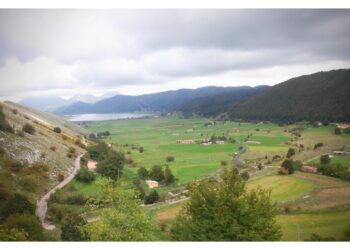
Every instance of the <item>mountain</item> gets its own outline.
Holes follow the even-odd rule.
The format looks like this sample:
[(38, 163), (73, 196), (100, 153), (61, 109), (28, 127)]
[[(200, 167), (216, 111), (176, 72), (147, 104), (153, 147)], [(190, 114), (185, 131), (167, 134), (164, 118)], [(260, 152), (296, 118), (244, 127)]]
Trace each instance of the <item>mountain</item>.
[(276, 85), (266, 91), (240, 102), (231, 108), (228, 112), (231, 119), (261, 120), (282, 121), (299, 121), (303, 120), (314, 121), (350, 121), (350, 69), (343, 69), (339, 70), (335, 70), (296, 77)]
[(18, 102), (23, 105), (27, 106), (44, 111), (52, 111), (56, 109), (61, 106), (65, 105), (67, 101), (64, 99), (60, 97), (54, 95), (50, 95), (48, 96), (37, 96), (29, 97), (22, 99), (22, 100)]
[(117, 113), (143, 111), (162, 111), (166, 112), (171, 111), (175, 111), (179, 107), (187, 102), (196, 98), (200, 98), (237, 91), (243, 89), (250, 88), (248, 87), (218, 87), (211, 86), (195, 89), (183, 89), (172, 91), (161, 92), (159, 93), (136, 96), (119, 95), (99, 101), (94, 104), (91, 104), (83, 102), (78, 102), (63, 108), (57, 109), (54, 113), (63, 114), (72, 114), (95, 113)]
[(187, 102), (177, 109), (186, 115), (190, 115), (194, 114), (207, 117), (215, 117), (221, 114), (226, 112), (235, 105), (241, 101), (249, 98), (262, 92), (266, 91), (271, 87), (262, 85), (255, 87), (238, 87), (227, 93), (220, 94), (204, 97), (196, 98)]
[[(67, 177), (72, 171), (74, 164), (75, 157), (70, 157), (67, 154), (71, 147), (75, 148), (77, 155), (85, 151), (82, 148), (86, 138), (89, 132), (76, 124), (68, 122), (60, 117), (12, 102), (0, 102), (0, 117), (10, 125), (11, 130), (4, 129), (0, 125), (0, 192), (2, 195), (4, 190), (9, 193), (19, 193), (24, 195), (30, 199), (34, 205), (39, 198), (51, 188), (58, 184), (58, 175), (62, 174)], [(23, 132), (24, 125), (34, 128), (29, 132)], [(58, 133), (53, 131), (57, 126), (62, 130)], [(77, 145), (78, 140), (83, 144)]]

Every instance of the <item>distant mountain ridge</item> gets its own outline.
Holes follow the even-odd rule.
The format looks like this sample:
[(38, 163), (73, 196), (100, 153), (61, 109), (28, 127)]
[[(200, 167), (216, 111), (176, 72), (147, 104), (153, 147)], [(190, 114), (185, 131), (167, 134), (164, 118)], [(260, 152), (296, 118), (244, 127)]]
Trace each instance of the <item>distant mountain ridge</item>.
[(235, 92), (245, 91), (252, 88), (250, 87), (220, 87), (211, 86), (195, 89), (183, 89), (171, 91), (167, 91), (153, 94), (148, 94), (136, 96), (119, 95), (99, 101), (94, 104), (90, 104), (82, 102), (78, 102), (64, 108), (56, 110), (56, 113), (65, 115), (70, 114), (97, 113), (120, 113), (129, 112), (148, 111), (169, 112), (176, 111), (184, 104), (197, 98), (203, 98), (223, 94), (227, 94)]

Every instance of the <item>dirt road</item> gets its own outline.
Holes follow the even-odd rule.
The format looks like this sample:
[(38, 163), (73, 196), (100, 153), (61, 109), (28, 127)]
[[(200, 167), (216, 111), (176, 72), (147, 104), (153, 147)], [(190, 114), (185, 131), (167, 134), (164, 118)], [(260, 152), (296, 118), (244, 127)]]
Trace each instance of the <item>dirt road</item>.
[(52, 230), (56, 227), (47, 221), (45, 220), (47, 209), (47, 204), (50, 197), (55, 191), (62, 188), (66, 185), (71, 181), (72, 181), (79, 170), (80, 168), (80, 159), (83, 155), (79, 155), (75, 160), (74, 169), (71, 174), (56, 186), (43, 196), (37, 204), (36, 214), (39, 219), (41, 222), (43, 227), (47, 230)]

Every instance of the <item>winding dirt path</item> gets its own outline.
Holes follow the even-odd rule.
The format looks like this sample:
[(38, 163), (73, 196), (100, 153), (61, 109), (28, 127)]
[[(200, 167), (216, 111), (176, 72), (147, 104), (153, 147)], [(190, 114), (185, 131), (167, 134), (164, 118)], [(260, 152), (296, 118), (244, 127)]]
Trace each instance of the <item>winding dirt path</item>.
[(71, 181), (72, 181), (79, 170), (80, 168), (80, 158), (81, 158), (83, 154), (80, 154), (75, 160), (74, 169), (71, 174), (56, 186), (53, 188), (41, 198), (39, 202), (37, 203), (36, 214), (42, 224), (43, 228), (47, 230), (52, 230), (56, 227), (47, 221), (45, 220), (47, 209), (47, 204), (50, 197), (57, 190), (62, 188), (66, 185)]

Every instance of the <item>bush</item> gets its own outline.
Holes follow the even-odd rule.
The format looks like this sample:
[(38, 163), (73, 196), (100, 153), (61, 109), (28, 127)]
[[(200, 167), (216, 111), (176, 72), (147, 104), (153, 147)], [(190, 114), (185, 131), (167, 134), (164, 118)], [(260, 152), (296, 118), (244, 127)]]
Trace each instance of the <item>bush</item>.
[(61, 239), (64, 241), (84, 241), (88, 240), (88, 238), (80, 229), (82, 226), (86, 224), (85, 220), (78, 214), (72, 213), (68, 213), (70, 214), (65, 215), (62, 221), (61, 232)]
[(137, 172), (139, 177), (139, 178), (144, 180), (148, 178), (149, 174), (146, 168), (142, 166), (142, 167), (139, 168)]
[(283, 161), (282, 166), (282, 168), (285, 168), (288, 172), (288, 174), (293, 174), (294, 172), (294, 162), (292, 160), (286, 159), (288, 160)]
[(316, 143), (314, 146), (314, 149), (316, 149), (320, 147), (323, 147), (325, 145), (321, 142), (318, 142), (320, 143)]
[(14, 132), (13, 128), (12, 128), (6, 119), (2, 109), (2, 106), (0, 106), (0, 130), (12, 133)]
[(330, 155), (322, 155), (320, 158), (320, 164), (329, 164), (331, 160), (329, 156)]
[(227, 166), (227, 161), (221, 160), (220, 163), (221, 166)]
[(248, 171), (246, 171), (240, 174), (240, 175), (243, 180), (247, 181), (250, 177), (250, 175)]
[(57, 133), (61, 133), (62, 132), (60, 128), (61, 127), (56, 127), (52, 130)]
[(172, 173), (171, 168), (170, 170), (169, 166), (166, 166), (164, 173), (164, 181), (165, 185), (170, 185), (174, 183), (175, 181), (175, 177)]
[(61, 182), (65, 179), (64, 174), (61, 172), (59, 172), (57, 176), (58, 181)]
[(151, 204), (156, 203), (159, 199), (159, 195), (157, 191), (156, 190), (152, 190), (145, 198), (145, 204)]
[(85, 204), (86, 203), (86, 199), (83, 195), (79, 194), (73, 194), (75, 195), (71, 195), (66, 198), (64, 202), (67, 204), (74, 205), (81, 205), (81, 206)]
[(17, 172), (21, 171), (24, 167), (24, 164), (19, 161), (8, 158), (5, 158), (3, 162), (3, 166), (13, 172)]
[(35, 129), (34, 126), (30, 125), (32, 124), (26, 123), (27, 124), (23, 125), (22, 130), (23, 131), (25, 132), (33, 135), (35, 133)]
[(288, 157), (286, 158), (289, 158), (295, 155), (295, 153), (296, 153), (294, 148), (289, 148), (286, 156)]
[(56, 146), (50, 146), (50, 150), (54, 152), (58, 149), (57, 148)]
[(68, 150), (68, 153), (73, 154), (77, 153), (76, 152), (76, 149), (74, 147), (70, 147)]
[(139, 147), (139, 152), (142, 153), (144, 152), (144, 147)]
[(29, 192), (35, 192), (38, 186), (37, 183), (36, 178), (35, 180), (34, 176), (28, 175), (29, 176), (25, 176), (19, 179), (19, 185), (25, 190)]
[(98, 139), (97, 138), (96, 134), (92, 133), (89, 134), (89, 139), (94, 140)]
[(149, 173), (149, 177), (153, 180), (160, 182), (164, 180), (164, 172), (161, 166), (157, 165), (154, 165)]
[(174, 156), (170, 156), (170, 155), (166, 157), (166, 161), (168, 162), (172, 162), (176, 159), (175, 158)]
[(62, 134), (62, 136), (61, 136), (63, 140), (67, 140), (68, 138), (66, 135)]
[(18, 110), (17, 109), (13, 109), (12, 112), (12, 113), (16, 115), (18, 112)]
[(79, 181), (88, 183), (94, 181), (96, 177), (94, 173), (91, 171), (89, 171), (87, 167), (82, 167), (79, 171), (75, 178)]
[(336, 135), (340, 135), (341, 133), (341, 129), (339, 128), (335, 128), (334, 134), (335, 132)]
[(15, 194), (9, 198), (2, 206), (0, 210), (0, 218), (5, 218), (12, 214), (23, 214), (21, 213), (34, 214), (35, 212), (35, 205), (30, 202), (25, 196), (19, 194)]
[(45, 239), (43, 229), (41, 224), (37, 217), (35, 215), (25, 214), (13, 214), (6, 219), (3, 226), (9, 229), (17, 229), (17, 230), (25, 232), (28, 240), (31, 241), (42, 241)]
[(1, 157), (5, 155), (5, 151), (3, 147), (1, 145), (0, 148), (0, 157)]

